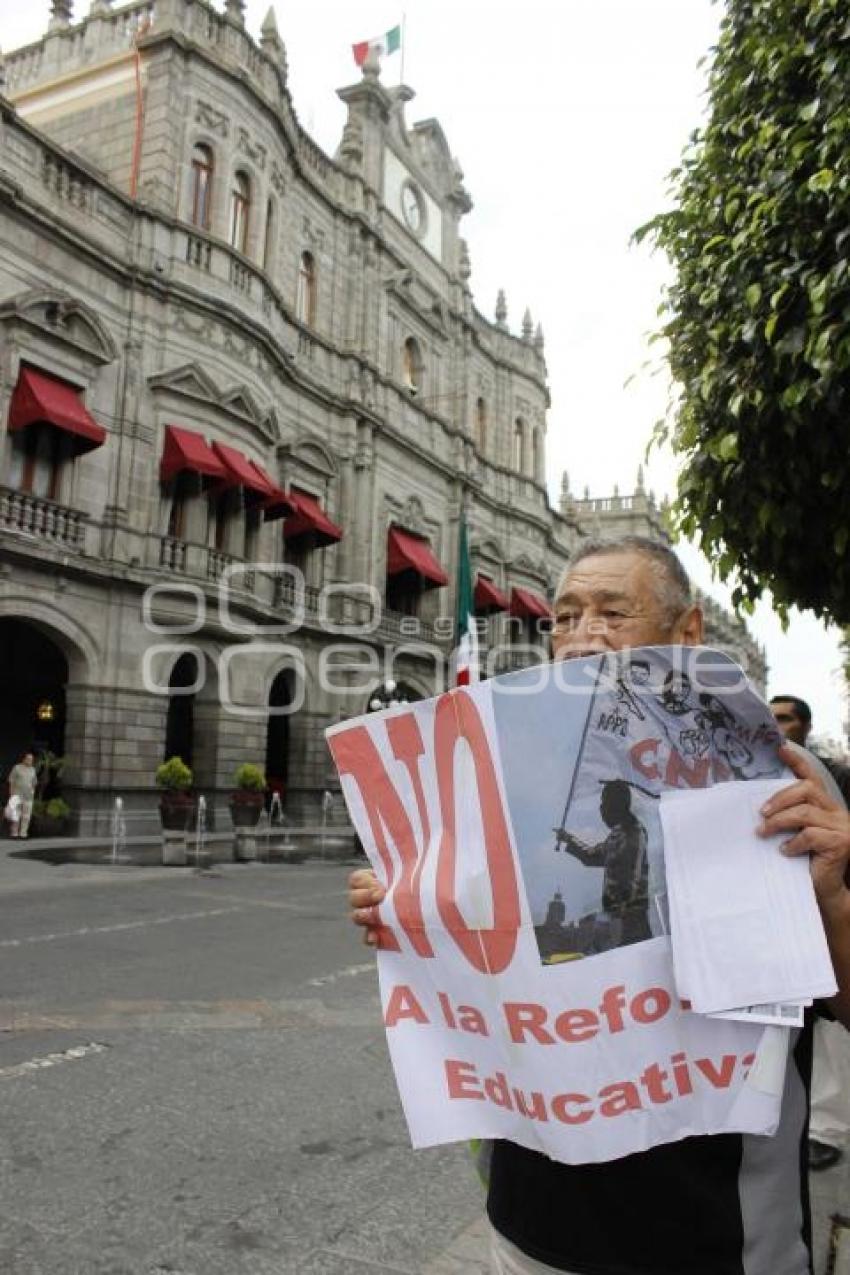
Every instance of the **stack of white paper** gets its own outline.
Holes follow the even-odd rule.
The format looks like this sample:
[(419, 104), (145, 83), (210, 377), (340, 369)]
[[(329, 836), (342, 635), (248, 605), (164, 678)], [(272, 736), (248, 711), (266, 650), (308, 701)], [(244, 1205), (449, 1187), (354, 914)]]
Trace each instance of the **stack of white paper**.
[(790, 778), (722, 783), (707, 789), (665, 792), (660, 801), (671, 937), (677, 990), (697, 1012), (794, 1026), (802, 1021), (802, 1008), (814, 998), (831, 996), (837, 990), (826, 940), (811, 881), (808, 856), (790, 857), (781, 854), (782, 837), (765, 838), (757, 835), (761, 807), (771, 795), (788, 784)]

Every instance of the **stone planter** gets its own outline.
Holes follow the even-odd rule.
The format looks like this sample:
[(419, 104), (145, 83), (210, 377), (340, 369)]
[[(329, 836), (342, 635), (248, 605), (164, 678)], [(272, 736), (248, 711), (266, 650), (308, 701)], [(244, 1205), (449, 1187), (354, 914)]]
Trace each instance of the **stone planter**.
[(195, 822), (197, 802), (195, 796), (189, 793), (176, 791), (170, 791), (162, 795), (159, 807), (162, 827), (163, 831), (175, 831), (184, 833), (193, 826)]
[(244, 790), (238, 790), (231, 795), (229, 806), (234, 828), (255, 828), (259, 822), (264, 806), (264, 793)]
[(162, 829), (162, 862), (164, 866), (187, 866), (187, 840), (185, 831)]
[(252, 862), (258, 859), (258, 850), (256, 836), (252, 827), (236, 827), (234, 830), (233, 851), (234, 862)]

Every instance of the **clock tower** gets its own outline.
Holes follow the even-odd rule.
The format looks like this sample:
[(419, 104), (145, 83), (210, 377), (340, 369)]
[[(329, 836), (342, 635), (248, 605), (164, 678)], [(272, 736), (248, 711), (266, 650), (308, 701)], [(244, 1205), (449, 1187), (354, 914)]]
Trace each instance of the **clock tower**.
[(452, 155), (440, 124), (433, 119), (407, 126), (404, 107), (414, 98), (414, 91), (403, 84), (389, 89), (380, 82), (380, 63), (374, 50), (363, 63), (361, 83), (337, 91), (348, 108), (348, 117), (337, 157), (348, 170), (355, 168), (378, 198), (386, 230), (406, 256), (412, 248), (414, 260), (420, 259), (414, 244), (451, 275), (456, 275), (460, 264), (459, 220), (473, 205), (463, 185), (461, 169)]

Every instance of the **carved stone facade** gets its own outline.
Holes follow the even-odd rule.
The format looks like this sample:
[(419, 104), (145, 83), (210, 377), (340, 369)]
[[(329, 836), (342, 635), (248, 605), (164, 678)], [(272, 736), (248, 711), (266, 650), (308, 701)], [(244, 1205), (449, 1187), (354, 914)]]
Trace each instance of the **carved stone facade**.
[[(113, 11), (105, 4), (74, 25), (70, 6), (40, 42), (5, 55), (5, 94), (0, 103), (0, 641), (27, 687), (39, 682), (27, 663), (28, 635), (50, 673), (44, 688), (64, 727), (44, 731), (68, 756), (63, 785), (85, 831), (104, 831), (114, 796), (122, 795), (139, 831), (155, 807), (154, 770), (175, 739), (189, 748), (197, 785), (220, 812), (239, 761), (279, 766), (290, 813), (310, 819), (332, 779), (321, 729), (365, 709), (376, 685), (390, 676), (421, 695), (440, 686), (453, 638), (458, 535), (462, 512), (470, 528), (474, 567), (507, 594), (516, 586), (549, 596), (583, 528), (580, 507), (551, 508), (544, 484), (547, 392), (542, 332), (526, 316), (520, 336), (510, 334), (503, 296), (492, 323), (473, 305), (468, 251), (458, 229), (472, 203), (439, 123), (405, 121), (412, 90), (385, 87), (371, 58), (358, 82), (339, 91), (349, 113), (336, 157), (325, 155), (298, 123), (289, 92), (285, 47), (271, 17), (256, 44), (233, 15), (196, 0), (142, 0)], [(173, 427), (236, 450), (284, 490), (308, 498), (344, 535), (285, 539), (285, 519), (267, 517), (241, 486), (226, 494), (198, 470), (162, 478), (164, 448)], [(108, 433), (103, 446), (50, 461), (49, 494), (32, 480), (45, 458), (27, 454), (10, 424), (10, 405), (27, 368), (55, 378)], [(409, 594), (401, 611), (386, 608), (388, 534), (392, 527), (425, 541), (450, 585)], [(484, 638), (492, 672), (515, 666), (516, 620), (491, 616)], [(0, 740), (0, 765), (32, 740), (23, 698)]]

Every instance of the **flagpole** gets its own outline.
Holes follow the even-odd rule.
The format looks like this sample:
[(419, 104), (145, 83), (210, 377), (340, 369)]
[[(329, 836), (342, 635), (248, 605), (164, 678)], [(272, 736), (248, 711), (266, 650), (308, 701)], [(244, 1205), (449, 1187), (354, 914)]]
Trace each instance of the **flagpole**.
[(400, 85), (404, 85), (404, 67), (406, 43), (406, 12), (402, 11), (401, 38), (401, 50), (400, 73)]

